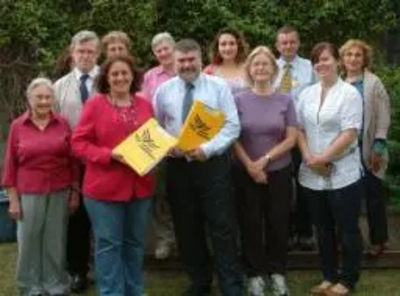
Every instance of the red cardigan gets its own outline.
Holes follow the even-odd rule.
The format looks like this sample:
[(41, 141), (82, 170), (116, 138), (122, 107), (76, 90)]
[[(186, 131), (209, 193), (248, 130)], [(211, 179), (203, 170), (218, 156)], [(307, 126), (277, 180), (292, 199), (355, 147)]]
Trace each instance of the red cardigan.
[[(127, 166), (111, 158), (111, 154), (112, 150), (127, 137), (126, 127), (114, 107), (107, 99), (106, 95), (102, 94), (97, 94), (86, 102), (84, 107), (78, 124), (75, 128), (72, 138), (72, 148), (75, 154), (84, 160), (86, 167), (83, 185), (83, 191), (85, 196), (89, 198), (110, 201), (125, 201), (137, 198), (146, 198), (152, 196), (155, 186), (154, 179), (151, 174), (141, 177), (133, 170)], [(152, 106), (148, 101), (135, 95), (133, 98), (136, 110), (138, 124), (136, 129), (143, 125), (147, 120), (153, 116)]]

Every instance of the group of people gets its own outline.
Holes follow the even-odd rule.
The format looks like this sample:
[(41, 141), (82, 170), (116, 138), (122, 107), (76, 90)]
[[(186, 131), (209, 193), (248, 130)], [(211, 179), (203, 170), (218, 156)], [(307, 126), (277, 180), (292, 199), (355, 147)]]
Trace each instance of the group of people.
[[(214, 264), (221, 296), (243, 296), (246, 275), (248, 296), (262, 296), (268, 284), (274, 296), (290, 296), (286, 272), (288, 249), (314, 249), (314, 229), (321, 261), (322, 281), (310, 289), (313, 295), (343, 296), (351, 294), (359, 279), (363, 245), (358, 222), (362, 203), (366, 203), (371, 248), (367, 253), (372, 257), (379, 256), (387, 246), (388, 234), (382, 180), (387, 164), (387, 134), (390, 122), (390, 102), (382, 81), (371, 72), (372, 50), (364, 41), (351, 39), (338, 50), (332, 43), (322, 42), (314, 46), (309, 60), (299, 57), (300, 36), (293, 27), (283, 27), (277, 33), (275, 46), (280, 55), (277, 59), (269, 47), (257, 46), (250, 53), (242, 33), (232, 29), (223, 29), (216, 36), (210, 48), (210, 64), (203, 69), (201, 46), (192, 39), (175, 40), (168, 32), (154, 35), (151, 46), (159, 65), (147, 71), (142, 78), (129, 51), (130, 40), (124, 32), (112, 31), (101, 40), (91, 31), (77, 32), (62, 59), (62, 76), (54, 83), (45, 78), (35, 78), (27, 88), (27, 111), (12, 123), (9, 134), (3, 179), (10, 201), (9, 213), (18, 223), (18, 257), (16, 279), (21, 295), (69, 295), (70, 291), (79, 293), (86, 291), (90, 257), (90, 239), (93, 235), (95, 277), (100, 296), (140, 296), (144, 294), (143, 261), (147, 222), (152, 214), (157, 238), (155, 253), (156, 258), (165, 260), (176, 246), (191, 283), (182, 296), (211, 296)], [(169, 134), (178, 136), (195, 99), (225, 114), (224, 124), (215, 137), (190, 151), (173, 148), (153, 172), (141, 177), (126, 164), (123, 156), (112, 150), (150, 118), (154, 116)], [(96, 66), (102, 52), (106, 61)]]

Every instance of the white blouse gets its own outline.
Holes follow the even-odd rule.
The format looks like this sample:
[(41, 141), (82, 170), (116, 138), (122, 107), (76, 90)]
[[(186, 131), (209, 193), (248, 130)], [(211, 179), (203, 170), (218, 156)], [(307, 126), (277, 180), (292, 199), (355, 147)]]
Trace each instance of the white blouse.
[[(330, 88), (325, 98), (323, 105), (319, 109), (322, 88), (320, 82), (306, 88), (300, 93), (297, 107), (298, 117), (300, 127), (304, 130), (308, 147), (311, 153), (320, 154), (328, 148), (343, 131), (350, 129), (355, 129), (360, 132), (362, 125), (362, 99), (356, 88), (340, 79)], [(299, 181), (302, 186), (315, 190), (329, 190), (342, 188), (352, 184), (361, 178), (363, 172), (361, 162), (360, 153), (357, 139), (343, 154), (333, 161), (333, 165), (332, 172), (329, 177), (324, 177), (314, 172), (302, 162), (299, 173)]]

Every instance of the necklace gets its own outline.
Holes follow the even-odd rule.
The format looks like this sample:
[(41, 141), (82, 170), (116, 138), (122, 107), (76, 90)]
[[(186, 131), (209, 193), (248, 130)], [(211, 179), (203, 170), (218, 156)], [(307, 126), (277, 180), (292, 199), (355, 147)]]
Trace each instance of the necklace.
[(137, 110), (136, 105), (132, 99), (130, 97), (130, 104), (125, 106), (120, 106), (117, 104), (117, 100), (116, 100), (110, 96), (111, 97), (108, 97), (118, 116), (119, 121), (123, 124), (124, 128), (125, 128), (126, 134), (129, 134), (136, 129), (138, 125), (138, 121)]

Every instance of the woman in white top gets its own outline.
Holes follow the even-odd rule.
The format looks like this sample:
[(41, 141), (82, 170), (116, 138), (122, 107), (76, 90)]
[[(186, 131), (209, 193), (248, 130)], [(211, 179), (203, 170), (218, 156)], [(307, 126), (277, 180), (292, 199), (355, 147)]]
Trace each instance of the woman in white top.
[[(323, 42), (318, 44), (313, 48), (311, 58), (315, 72), (319, 78), (319, 82), (303, 90), (299, 97), (298, 111), (299, 129), (299, 144), (303, 159), (299, 174), (299, 180), (304, 189), (313, 223), (316, 227), (322, 270), (324, 279), (322, 283), (312, 289), (312, 295), (324, 295), (335, 296), (348, 295), (358, 281), (362, 250), (362, 240), (358, 222), (363, 192), (360, 180), (363, 174), (358, 143), (358, 137), (362, 124), (362, 100), (356, 88), (340, 79), (338, 70), (339, 60), (339, 54), (336, 48), (330, 43)], [(337, 248), (337, 232), (339, 232), (343, 251), (341, 265), (338, 261)], [(340, 273), (339, 265), (343, 266)]]

